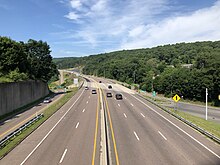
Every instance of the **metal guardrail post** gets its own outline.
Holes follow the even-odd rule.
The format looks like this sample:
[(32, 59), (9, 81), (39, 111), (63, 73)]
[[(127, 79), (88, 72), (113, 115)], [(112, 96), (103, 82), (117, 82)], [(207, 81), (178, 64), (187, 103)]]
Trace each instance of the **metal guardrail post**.
[(43, 114), (40, 114), (38, 115), (27, 122), (14, 131), (12, 132), (4, 138), (1, 140), (0, 141), (0, 149), (4, 147), (9, 140), (11, 140), (11, 138), (19, 134), (20, 132), (21, 134), (21, 131), (25, 129), (30, 125), (34, 123), (34, 122), (38, 120), (44, 116)]

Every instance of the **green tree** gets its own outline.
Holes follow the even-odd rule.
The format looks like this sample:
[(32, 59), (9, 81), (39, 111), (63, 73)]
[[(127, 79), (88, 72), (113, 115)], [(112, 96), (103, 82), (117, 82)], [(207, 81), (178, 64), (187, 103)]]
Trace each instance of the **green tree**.
[(2, 75), (6, 75), (12, 71), (14, 71), (17, 67), (20, 72), (26, 73), (28, 65), (27, 57), (21, 44), (14, 41), (9, 38), (5, 37), (0, 37), (0, 72)]
[(55, 64), (54, 64), (52, 60), (52, 56), (49, 54), (51, 53), (49, 45), (45, 42), (41, 41), (37, 41), (30, 39), (25, 45), (24, 43), (25, 50), (28, 58), (27, 58), (30, 65), (30, 67), (29, 74), (32, 79), (39, 79), (43, 81), (48, 82), (54, 75), (58, 75), (58, 71)]

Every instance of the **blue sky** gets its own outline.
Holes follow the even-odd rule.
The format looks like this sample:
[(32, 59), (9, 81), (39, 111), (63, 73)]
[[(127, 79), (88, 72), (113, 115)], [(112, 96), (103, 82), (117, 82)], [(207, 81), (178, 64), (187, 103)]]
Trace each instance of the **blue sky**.
[(1, 22), (0, 29), (0, 35), (9, 37), (14, 40), (19, 41), (26, 41), (29, 39), (42, 40), (47, 42), (51, 47), (53, 57), (77, 57), (125, 49), (146, 48), (152, 47), (160, 45), (177, 43), (182, 42), (190, 42), (212, 40), (210, 41), (220, 40), (220, 0), (130, 0), (0, 0), (0, 18)]

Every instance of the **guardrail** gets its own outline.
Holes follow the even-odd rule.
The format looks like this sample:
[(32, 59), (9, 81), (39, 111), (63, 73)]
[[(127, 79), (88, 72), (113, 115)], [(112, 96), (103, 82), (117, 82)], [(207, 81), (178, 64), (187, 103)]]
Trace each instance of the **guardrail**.
[(157, 106), (171, 115), (177, 118), (185, 123), (198, 131), (203, 134), (210, 138), (216, 142), (220, 144), (220, 139), (214, 135), (201, 128), (189, 121), (176, 114), (165, 108), (159, 105), (153, 101), (139, 94), (137, 94), (141, 97), (145, 99), (151, 103)]
[(22, 131), (35, 122), (44, 116), (43, 114), (40, 114), (38, 115), (27, 122), (11, 133), (1, 140), (0, 141), (0, 149), (4, 147), (7, 143), (9, 141), (14, 137), (20, 133), (22, 132), (20, 131)]

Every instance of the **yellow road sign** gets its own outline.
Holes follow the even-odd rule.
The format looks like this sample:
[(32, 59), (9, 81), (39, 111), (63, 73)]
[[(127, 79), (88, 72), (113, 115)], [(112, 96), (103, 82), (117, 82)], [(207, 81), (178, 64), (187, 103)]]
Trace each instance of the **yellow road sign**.
[(180, 97), (176, 94), (173, 98), (174, 101), (177, 102), (180, 100)]
[(220, 100), (220, 95), (218, 95), (218, 99)]

